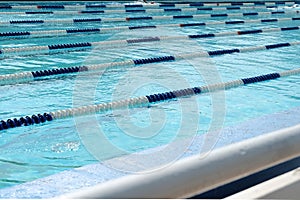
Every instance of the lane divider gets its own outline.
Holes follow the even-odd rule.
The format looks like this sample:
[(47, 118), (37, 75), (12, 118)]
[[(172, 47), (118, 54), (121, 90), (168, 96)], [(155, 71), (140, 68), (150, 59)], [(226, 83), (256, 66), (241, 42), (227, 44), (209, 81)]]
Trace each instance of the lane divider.
[[(32, 81), (37, 79), (41, 77), (52, 76), (62, 74), (78, 73), (83, 72), (90, 71), (94, 71), (113, 68), (120, 67), (132, 67), (146, 64), (155, 63), (166, 62), (185, 59), (191, 59), (199, 57), (218, 56), (227, 54), (238, 53), (242, 53), (255, 51), (275, 49), (277, 48), (293, 46), (300, 45), (300, 41), (294, 41), (296, 42), (282, 43), (273, 44), (258, 46), (253, 46), (241, 48), (226, 49), (216, 50), (204, 52), (197, 52), (185, 54), (169, 55), (156, 57), (152, 57), (139, 59), (133, 59), (117, 62), (104, 63), (100, 64), (85, 66), (70, 67), (64, 68), (44, 70), (29, 72), (16, 73), (14, 74), (0, 75), (0, 85), (16, 84), (16, 83)], [(246, 32), (242, 32), (241, 34), (246, 34)]]
[(188, 15), (160, 16), (147, 16), (137, 17), (115, 18), (89, 18), (67, 19), (60, 19), (42, 20), (38, 19), (32, 20), (18, 20), (4, 21), (0, 21), (0, 25), (5, 25), (26, 24), (62, 24), (85, 23), (94, 22), (98, 23), (113, 22), (126, 22), (144, 20), (162, 20), (185, 19), (198, 19), (205, 18), (234, 17), (257, 16), (270, 15), (274, 15), (281, 14), (279, 15), (294, 14), (299, 14), (300, 12), (299, 10), (291, 10), (287, 11), (278, 11), (258, 12), (236, 13), (227, 13), (205, 14)]
[(36, 11), (14, 12), (0, 12), (0, 15), (37, 15), (44, 14), (65, 15), (69, 15), (88, 14), (112, 14), (133, 13), (154, 13), (167, 12), (165, 13), (172, 12), (189, 12), (210, 11), (227, 11), (236, 10), (257, 9), (277, 8), (277, 6), (258, 6), (254, 7), (244, 6), (245, 7), (239, 6), (229, 6), (225, 7), (212, 7), (190, 8), (167, 8), (159, 9), (134, 9), (112, 10), (92, 10), (70, 11)]
[(138, 107), (144, 107), (148, 106), (153, 103), (158, 103), (189, 96), (200, 95), (198, 94), (213, 92), (221, 90), (228, 90), (228, 89), (246, 85), (265, 81), (277, 79), (281, 77), (285, 77), (300, 74), (300, 68), (297, 69), (284, 71), (277, 73), (273, 73), (256, 76), (248, 78), (244, 78), (226, 82), (218, 83), (210, 85), (196, 87), (183, 89), (161, 93), (157, 93), (149, 95), (126, 99), (125, 100), (115, 101), (93, 105), (89, 105), (75, 108), (71, 108), (63, 110), (59, 110), (42, 114), (34, 114), (31, 116), (26, 116), (18, 118), (9, 119), (0, 121), (0, 130), (4, 130), (17, 127), (26, 126), (48, 122), (59, 119), (70, 118), (74, 116), (80, 116), (92, 114), (97, 113), (105, 112), (117, 109), (122, 109)]
[(151, 7), (151, 8), (174, 7), (188, 7), (211, 6), (218, 6), (216, 7), (223, 6), (253, 6), (264, 5), (268, 6), (287, 5), (293, 5), (297, 2), (293, 1), (285, 1), (287, 2), (281, 1), (276, 1), (274, 2), (238, 2), (224, 3), (226, 2), (218, 3), (210, 3), (196, 2), (192, 3), (186, 2), (181, 2), (180, 4), (172, 3), (163, 3), (165, 4), (158, 3), (150, 4), (152, 3), (146, 4), (97, 4), (75, 5), (22, 5), (11, 5), (7, 4), (3, 5), (0, 5), (0, 9), (5, 9), (3, 10), (12, 9), (28, 9), (32, 10), (37, 9), (48, 9), (69, 10), (76, 9), (74, 10), (83, 9), (108, 8), (147, 8)]
[(55, 30), (33, 31), (6, 32), (0, 32), (0, 38), (12, 37), (22, 39), (20, 38), (35, 37), (54, 36), (63, 36), (71, 34), (94, 33), (106, 33), (114, 31), (138, 30), (141, 29), (151, 29), (169, 27), (179, 27), (181, 28), (185, 27), (198, 26), (221, 25), (247, 24), (250, 23), (270, 23), (279, 22), (292, 21), (296, 21), (300, 20), (300, 17), (295, 17), (291, 18), (269, 18), (265, 19), (245, 20), (235, 20), (225, 21), (203, 22), (190, 23), (176, 24), (169, 24), (155, 25), (133, 26), (126, 26), (107, 28), (81, 28), (77, 29)]
[(187, 39), (197, 39), (204, 38), (219, 37), (237, 35), (254, 34), (268, 32), (274, 32), (294, 30), (299, 30), (300, 26), (295, 26), (291, 27), (273, 28), (245, 30), (226, 32), (213, 33), (201, 34), (171, 36), (149, 37), (131, 39), (123, 40), (116, 40), (108, 41), (92, 42), (76, 43), (62, 44), (48, 45), (40, 46), (24, 47), (12, 48), (8, 48), (0, 49), (0, 52), (3, 54), (9, 53), (28, 52), (32, 52), (36, 55), (35, 51), (44, 50), (54, 50), (74, 48), (92, 47), (97, 46), (101, 46), (101, 48), (105, 48), (109, 47), (109, 48), (126, 46), (131, 44), (147, 42), (152, 42), (172, 40)]

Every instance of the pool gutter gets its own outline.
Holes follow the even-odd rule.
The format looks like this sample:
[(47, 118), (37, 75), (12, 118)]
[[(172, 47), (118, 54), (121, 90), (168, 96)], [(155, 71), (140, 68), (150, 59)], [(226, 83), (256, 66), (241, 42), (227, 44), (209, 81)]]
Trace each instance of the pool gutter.
[(250, 199), (248, 198), (255, 199), (299, 199), (300, 193), (299, 189), (300, 187), (300, 168), (296, 168), (298, 169), (292, 170), (284, 174), (269, 180), (262, 183), (254, 186), (248, 189), (235, 194), (225, 198), (226, 200), (233, 199)]

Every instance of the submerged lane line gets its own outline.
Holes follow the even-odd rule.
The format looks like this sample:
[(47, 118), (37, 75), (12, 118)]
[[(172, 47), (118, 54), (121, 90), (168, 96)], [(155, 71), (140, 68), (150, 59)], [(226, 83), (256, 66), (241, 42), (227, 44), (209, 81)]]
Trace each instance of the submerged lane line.
[(0, 85), (16, 84), (18, 83), (32, 81), (37, 79), (41, 77), (52, 76), (60, 74), (68, 74), (72, 73), (90, 71), (94, 71), (112, 68), (119, 67), (129, 67), (153, 63), (166, 62), (184, 59), (192, 59), (198, 57), (218, 56), (227, 54), (238, 53), (242, 53), (255, 51), (275, 49), (277, 48), (293, 46), (300, 45), (300, 41), (293, 41), (295, 42), (273, 44), (258, 46), (253, 46), (241, 48), (225, 49), (218, 50), (189, 53), (185, 54), (169, 55), (156, 57), (152, 57), (140, 59), (134, 59), (117, 62), (113, 62), (93, 65), (85, 66), (81, 66), (62, 68), (45, 70), (29, 72), (16, 73), (14, 74), (0, 75)]
[(192, 96), (215, 91), (224, 90), (250, 84), (276, 79), (283, 77), (300, 74), (300, 68), (297, 69), (284, 71), (277, 73), (272, 73), (248, 78), (244, 78), (226, 82), (203, 86), (183, 89), (161, 93), (159, 93), (143, 96), (117, 101), (113, 101), (108, 103), (104, 103), (79, 107), (75, 108), (71, 108), (63, 110), (59, 110), (52, 112), (41, 114), (34, 114), (31, 116), (25, 116), (18, 119), (16, 118), (4, 120), (0, 120), (0, 131), (12, 128), (31, 125), (43, 123), (50, 121), (67, 118), (70, 118), (74, 116), (80, 116), (92, 114), (97, 113), (105, 112), (117, 109), (125, 109), (129, 107), (133, 108), (136, 107), (144, 107), (148, 106), (153, 103), (158, 103), (178, 98)]

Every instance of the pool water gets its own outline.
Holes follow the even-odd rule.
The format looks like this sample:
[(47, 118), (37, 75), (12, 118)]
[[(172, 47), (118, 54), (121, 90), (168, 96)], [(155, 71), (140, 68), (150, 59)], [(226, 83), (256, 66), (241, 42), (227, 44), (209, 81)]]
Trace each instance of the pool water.
[[(0, 131), (0, 167), (1, 171), (0, 188), (5, 188), (30, 181), (63, 171), (127, 154), (138, 152), (168, 144), (174, 141), (230, 126), (234, 126), (251, 119), (278, 112), (295, 108), (300, 106), (300, 76), (292, 76), (245, 86), (210, 94), (206, 94), (153, 104), (146, 107), (112, 111), (85, 116), (61, 119), (45, 123)], [(60, 75), (33, 81), (0, 86), (0, 120), (53, 111), (85, 105), (96, 104), (145, 95), (233, 80), (298, 68), (300, 46), (290, 46), (276, 49), (224, 55), (207, 58), (186, 59), (178, 61), (156, 63), (132, 67), (122, 67), (89, 73)], [(28, 56), (9, 55), (0, 59), (0, 75), (65, 67), (88, 65), (167, 55), (181, 54), (222, 49), (227, 49), (299, 41), (299, 29), (281, 32), (274, 32), (246, 35), (218, 37), (204, 39), (151, 42), (115, 47), (95, 47), (78, 51), (62, 52), (41, 54), (37, 52)], [(0, 49), (6, 48), (84, 42), (104, 41), (139, 38), (147, 36), (170, 36), (209, 33), (279, 27), (300, 26), (299, 20), (286, 22), (237, 24), (193, 27), (169, 27), (153, 29), (116, 31), (105, 33), (94, 33), (70, 34), (66, 36), (51, 36), (35, 38), (0, 38)], [(1, 32), (26, 31), (59, 30), (78, 28), (94, 28), (186, 23), (216, 21), (258, 19), (262, 16), (248, 16), (240, 18), (206, 18), (202, 20), (188, 19), (96, 23), (98, 22), (71, 24), (25, 24), (0, 26)], [(157, 13), (83, 14), (79, 16), (65, 15), (12, 15), (2, 14), (0, 9), (0, 21), (35, 19), (62, 19), (103, 17), (108, 18), (159, 15), (181, 15), (177, 12)], [(244, 10), (213, 11), (219, 13), (247, 12)], [(273, 15), (276, 18), (297, 16), (297, 14)], [(107, 144), (97, 140), (100, 138), (105, 139), (111, 146), (101, 146)], [(211, 13), (212, 11), (198, 11), (197, 13)], [(271, 11), (261, 8), (254, 11)], [(96, 156), (92, 149), (99, 149)], [(99, 132), (104, 137), (98, 137)], [(95, 141), (99, 146), (93, 146)]]

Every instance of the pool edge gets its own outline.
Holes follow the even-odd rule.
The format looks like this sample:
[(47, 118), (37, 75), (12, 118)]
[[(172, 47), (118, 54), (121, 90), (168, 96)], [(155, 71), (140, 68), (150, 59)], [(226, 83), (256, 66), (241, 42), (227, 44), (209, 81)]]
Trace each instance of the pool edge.
[[(81, 188), (88, 187), (127, 175), (129, 173), (122, 172), (108, 168), (108, 167), (100, 163), (88, 165), (78, 168), (62, 172), (49, 176), (29, 182), (11, 187), (0, 189), (0, 198), (50, 198), (54, 197), (77, 190)], [(300, 123), (300, 119), (294, 117), (300, 114), (300, 106), (292, 109), (287, 110), (268, 115), (263, 116), (243, 122), (235, 126), (223, 128), (221, 131), (220, 139), (215, 147), (217, 148), (244, 140), (266, 133), (295, 125)], [(198, 145), (203, 139), (203, 135), (195, 137), (195, 140), (183, 157), (188, 157), (199, 153)], [(115, 158), (115, 160), (122, 160), (122, 158)]]

